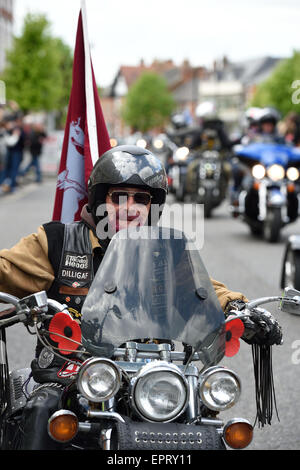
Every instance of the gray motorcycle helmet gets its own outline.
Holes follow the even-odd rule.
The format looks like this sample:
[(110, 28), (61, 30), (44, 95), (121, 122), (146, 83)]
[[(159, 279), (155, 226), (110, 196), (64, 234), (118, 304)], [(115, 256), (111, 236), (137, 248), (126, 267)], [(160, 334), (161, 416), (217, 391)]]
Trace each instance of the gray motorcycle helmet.
[(260, 125), (261, 124), (265, 122), (270, 122), (274, 124), (274, 126), (276, 125), (281, 118), (281, 116), (279, 112), (274, 108), (268, 107), (262, 109), (259, 121)]
[[(161, 208), (159, 215), (160, 218), (168, 190), (167, 175), (164, 167), (160, 160), (152, 153), (148, 150), (137, 146), (127, 145), (120, 145), (109, 150), (102, 155), (95, 164), (90, 176), (88, 183), (88, 206), (95, 222), (98, 223), (100, 219), (96, 214), (97, 207), (105, 202), (108, 190), (112, 185), (121, 186), (131, 186), (145, 188), (151, 192), (152, 196), (152, 200), (151, 204), (158, 204)], [(148, 224), (152, 223), (149, 219)]]

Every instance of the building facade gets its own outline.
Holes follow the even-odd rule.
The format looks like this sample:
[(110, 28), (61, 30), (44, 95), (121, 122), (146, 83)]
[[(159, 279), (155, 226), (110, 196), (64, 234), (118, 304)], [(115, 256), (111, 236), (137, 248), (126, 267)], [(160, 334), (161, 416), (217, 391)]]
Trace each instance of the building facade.
[(230, 129), (240, 124), (245, 110), (249, 104), (253, 96), (258, 85), (268, 78), (273, 72), (275, 68), (282, 59), (277, 57), (262, 56), (256, 59), (251, 59), (239, 62), (231, 62), (225, 56), (220, 62), (215, 61), (210, 71), (206, 80), (202, 80), (199, 84), (199, 103), (210, 101), (214, 102), (219, 116), (227, 125)]
[(180, 65), (175, 65), (171, 59), (163, 61), (155, 60), (147, 66), (142, 59), (140, 64), (136, 66), (121, 65), (112, 84), (108, 89), (105, 96), (101, 96), (101, 102), (106, 122), (111, 135), (123, 136), (130, 131), (124, 124), (121, 118), (120, 110), (130, 88), (137, 79), (145, 72), (154, 72), (163, 77), (166, 81), (168, 89), (173, 96), (178, 110), (187, 110), (193, 115), (196, 106), (198, 102), (198, 88), (199, 80), (206, 76), (206, 69), (203, 67), (194, 67), (186, 60)]
[(11, 48), (12, 44), (13, 36), (13, 14), (14, 0), (0, 0), (0, 74), (4, 70), (6, 63), (6, 51)]

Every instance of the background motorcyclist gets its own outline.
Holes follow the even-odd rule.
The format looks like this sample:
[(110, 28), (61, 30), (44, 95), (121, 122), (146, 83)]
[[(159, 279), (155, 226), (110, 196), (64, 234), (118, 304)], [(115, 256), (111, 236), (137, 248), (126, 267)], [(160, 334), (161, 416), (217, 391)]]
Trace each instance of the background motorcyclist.
[[(80, 310), (95, 273), (99, 267), (113, 232), (132, 224), (155, 224), (159, 221), (167, 195), (167, 178), (164, 168), (159, 160), (147, 150), (132, 146), (118, 146), (108, 151), (97, 161), (90, 176), (88, 187), (89, 202), (82, 212), (82, 220), (77, 223), (65, 225), (59, 222), (50, 222), (40, 227), (37, 233), (24, 238), (10, 250), (1, 250), (0, 255), (0, 290), (20, 297), (46, 289), (49, 297), (67, 305), (74, 319), (80, 323)], [(22, 441), (20, 445), (22, 449), (53, 449), (60, 446), (49, 438), (47, 431), (47, 420), (57, 407), (62, 391), (62, 387), (69, 383), (74, 377), (63, 375), (61, 371), (66, 370), (70, 356), (64, 361), (54, 356), (49, 363), (42, 362), (44, 348), (38, 342), (36, 350), (36, 355), (31, 365), (34, 380), (41, 385), (28, 401), (23, 414), (22, 425)], [(243, 294), (230, 291), (221, 282), (211, 280), (224, 312), (230, 300), (248, 301)], [(85, 281), (74, 282), (77, 273), (82, 274), (79, 268), (62, 269), (67, 263), (69, 253), (85, 257), (87, 265), (83, 268), (86, 275)], [(154, 211), (150, 210), (152, 205), (158, 205), (158, 210)], [(108, 210), (107, 204), (112, 205)], [(280, 328), (275, 324), (274, 329)]]
[(277, 125), (281, 117), (280, 113), (274, 108), (270, 107), (267, 107), (262, 109), (259, 119), (259, 128), (257, 140), (264, 142), (272, 142), (280, 144), (284, 144), (285, 142), (284, 137), (279, 134), (277, 129)]
[[(241, 138), (240, 143), (242, 145), (248, 145), (255, 142), (285, 144), (285, 138), (279, 134), (277, 130), (277, 125), (281, 117), (279, 112), (274, 108), (269, 107), (263, 108), (252, 107), (245, 111), (244, 121), (247, 123), (245, 135)], [(237, 207), (238, 208), (239, 204), (238, 200), (240, 192), (242, 188), (244, 178), (247, 173), (242, 163), (238, 158), (234, 157), (232, 160), (232, 185), (230, 193), (230, 199), (232, 210), (232, 214), (237, 217), (238, 213)]]
[[(259, 120), (262, 113), (262, 108), (255, 107), (251, 107), (246, 110), (242, 119), (242, 126), (244, 130), (242, 137), (235, 144), (247, 145), (255, 141), (259, 133), (260, 127)], [(230, 190), (230, 201), (232, 209), (232, 213), (234, 216), (238, 215), (237, 209), (239, 204), (238, 199), (244, 177), (246, 173), (244, 168), (242, 164), (237, 157), (233, 156), (231, 160), (231, 166), (232, 184)]]
[(197, 106), (195, 111), (196, 117), (198, 121), (199, 129), (198, 141), (195, 141), (195, 145), (201, 146), (206, 137), (205, 138), (207, 131), (215, 131), (218, 143), (219, 149), (222, 150), (227, 150), (232, 147), (232, 143), (226, 132), (223, 120), (219, 117), (215, 103), (212, 101), (207, 101), (202, 103)]
[(296, 112), (292, 111), (286, 115), (284, 119), (280, 124), (280, 132), (284, 137), (286, 143), (289, 144), (299, 147), (300, 143), (300, 114)]
[(166, 134), (170, 139), (173, 142), (179, 147), (184, 146), (185, 136), (189, 133), (191, 124), (190, 120), (188, 120), (183, 112), (177, 111), (171, 115), (170, 120), (170, 126), (166, 130)]
[(212, 131), (214, 131), (216, 137), (217, 145), (220, 149), (229, 149), (233, 146), (226, 132), (223, 121), (219, 118), (215, 104), (211, 101), (206, 101), (198, 105), (195, 111), (196, 120), (194, 123), (188, 118), (184, 112), (178, 112), (173, 114), (171, 118), (171, 122), (173, 129), (168, 131), (168, 136), (179, 146), (185, 146), (192, 150), (200, 148), (203, 143), (207, 141), (207, 135)]
[(250, 107), (244, 113), (242, 126), (244, 130), (244, 134), (241, 138), (239, 143), (243, 145), (247, 145), (256, 139), (260, 129), (259, 122), (260, 117), (262, 113), (262, 108), (254, 107)]

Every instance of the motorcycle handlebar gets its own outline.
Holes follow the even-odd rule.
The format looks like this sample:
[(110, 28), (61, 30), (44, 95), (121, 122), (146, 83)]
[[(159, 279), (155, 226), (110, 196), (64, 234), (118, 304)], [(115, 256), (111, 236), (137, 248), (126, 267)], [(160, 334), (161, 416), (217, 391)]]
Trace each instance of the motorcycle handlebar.
[[(32, 309), (21, 304), (21, 299), (6, 293), (0, 292), (0, 301), (13, 306), (9, 306), (7, 309), (0, 311), (0, 327), (8, 327), (20, 322), (24, 322), (28, 321)], [(52, 299), (47, 299), (47, 305), (56, 313), (67, 310), (67, 306), (60, 303)], [(44, 312), (42, 308), (41, 308), (40, 312)], [(39, 311), (39, 307), (35, 312)]]
[(11, 304), (15, 306), (17, 306), (18, 303), (20, 299), (12, 295), (0, 292), (0, 301), (3, 301), (5, 303)]
[(251, 309), (263, 304), (268, 303), (280, 301), (282, 300), (282, 296), (273, 296), (271, 297), (264, 297), (256, 299), (253, 300), (247, 303), (246, 304), (246, 308)]

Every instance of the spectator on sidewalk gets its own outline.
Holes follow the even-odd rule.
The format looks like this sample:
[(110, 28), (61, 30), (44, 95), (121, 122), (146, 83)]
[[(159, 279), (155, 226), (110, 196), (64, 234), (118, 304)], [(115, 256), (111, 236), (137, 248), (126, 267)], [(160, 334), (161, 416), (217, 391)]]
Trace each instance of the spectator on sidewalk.
[(25, 142), (25, 133), (23, 127), (22, 118), (18, 115), (9, 118), (6, 123), (6, 132), (4, 137), (6, 146), (6, 155), (4, 169), (0, 177), (0, 184), (2, 184), (1, 192), (14, 192), (17, 185), (17, 177), (20, 165), (23, 158), (23, 154)]
[(47, 136), (44, 127), (41, 123), (36, 123), (32, 125), (32, 129), (29, 133), (27, 141), (28, 148), (31, 156), (31, 160), (27, 166), (20, 172), (20, 176), (25, 176), (29, 171), (32, 167), (35, 168), (36, 174), (36, 182), (42, 182), (42, 178), (40, 164), (40, 157), (42, 153), (43, 146), (44, 140)]

